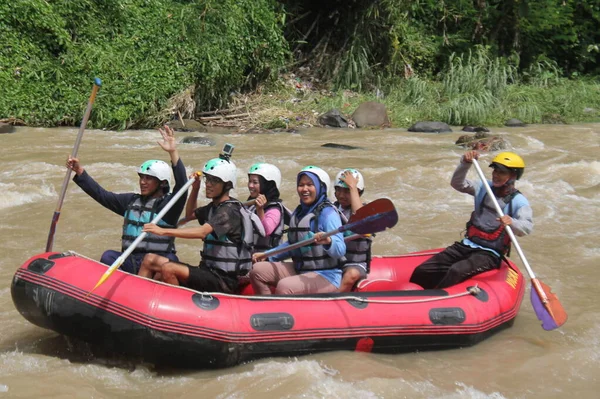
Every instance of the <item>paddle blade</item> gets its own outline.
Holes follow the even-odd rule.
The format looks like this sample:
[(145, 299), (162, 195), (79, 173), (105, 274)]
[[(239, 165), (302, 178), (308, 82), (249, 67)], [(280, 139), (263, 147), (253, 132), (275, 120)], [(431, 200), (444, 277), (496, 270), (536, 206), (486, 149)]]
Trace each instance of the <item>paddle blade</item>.
[(113, 272), (120, 267), (124, 260), (124, 258), (119, 257), (106, 271), (101, 277), (94, 287), (86, 296), (86, 297), (90, 295), (94, 290), (104, 283)]
[(563, 325), (567, 320), (567, 315), (562, 306), (558, 298), (547, 285), (537, 279), (532, 279), (532, 285), (530, 297), (535, 313), (539, 320), (542, 321), (542, 327), (548, 331), (553, 330)]
[(398, 220), (398, 215), (394, 206), (391, 200), (385, 198), (381, 198), (371, 202), (360, 208), (350, 219), (348, 224), (343, 227), (343, 231), (349, 230), (356, 234), (371, 234), (383, 231), (387, 228), (394, 227)]

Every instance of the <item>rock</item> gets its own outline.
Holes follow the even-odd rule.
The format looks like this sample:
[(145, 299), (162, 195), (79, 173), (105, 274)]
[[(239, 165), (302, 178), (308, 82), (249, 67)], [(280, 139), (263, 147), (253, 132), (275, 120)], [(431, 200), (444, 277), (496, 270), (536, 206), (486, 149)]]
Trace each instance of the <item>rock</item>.
[(345, 150), (364, 149), (361, 147), (359, 147), (341, 144), (331, 143), (327, 143), (322, 145), (321, 146), (321, 147), (330, 148), (341, 149)]
[(197, 144), (207, 146), (215, 146), (216, 142), (210, 138), (201, 136), (185, 136), (181, 141), (181, 143), (186, 144)]
[(204, 133), (207, 132), (206, 127), (199, 122), (195, 120), (191, 119), (183, 119), (183, 123), (179, 120), (173, 120), (168, 122), (167, 125), (176, 131), (187, 132), (200, 132)]
[(318, 123), (324, 126), (334, 127), (339, 128), (348, 128), (348, 122), (344, 116), (342, 115), (340, 111), (336, 109), (333, 109), (323, 114), (318, 117)]
[(464, 145), (469, 143), (469, 142), (473, 141), (473, 136), (467, 135), (462, 135), (456, 140), (455, 144), (457, 145), (464, 146)]
[(389, 127), (390, 123), (386, 108), (384, 104), (373, 101), (361, 103), (351, 116), (353, 120), (359, 128), (370, 126)]
[(480, 127), (468, 126), (464, 126), (462, 129), (462, 131), (469, 132), (489, 132), (489, 129), (485, 127), (479, 126)]
[(16, 130), (14, 126), (10, 124), (2, 123), (0, 123), (0, 134), (9, 133), (14, 133)]
[(505, 126), (510, 127), (525, 127), (526, 125), (525, 123), (520, 120), (515, 118), (511, 118), (505, 122)]
[(408, 128), (408, 132), (418, 132), (433, 133), (452, 132), (452, 129), (446, 123), (440, 122), (425, 121), (423, 122), (418, 122)]
[(502, 150), (508, 148), (508, 144), (503, 138), (496, 136), (490, 136), (483, 132), (480, 132), (473, 136), (465, 135), (460, 136), (455, 143), (455, 144), (465, 148), (474, 150), (483, 151), (493, 151)]

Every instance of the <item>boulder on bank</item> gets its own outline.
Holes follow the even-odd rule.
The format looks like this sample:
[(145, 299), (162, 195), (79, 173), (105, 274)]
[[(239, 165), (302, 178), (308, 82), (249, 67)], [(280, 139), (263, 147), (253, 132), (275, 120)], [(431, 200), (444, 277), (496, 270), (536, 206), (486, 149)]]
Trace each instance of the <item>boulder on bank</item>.
[(361, 103), (352, 115), (352, 119), (358, 128), (373, 126), (384, 127), (389, 127), (390, 123), (385, 104), (373, 101)]
[(16, 130), (14, 126), (10, 124), (4, 123), (0, 123), (0, 134), (10, 133), (14, 133)]
[(207, 128), (199, 122), (195, 120), (191, 119), (186, 119), (180, 120), (176, 120), (168, 121), (167, 125), (176, 131), (185, 132), (200, 132), (204, 133), (207, 132)]
[(526, 125), (525, 123), (520, 120), (515, 118), (511, 118), (505, 122), (505, 126), (510, 127), (525, 127)]
[(414, 132), (435, 133), (452, 132), (452, 130), (448, 124), (442, 122), (428, 121), (421, 121), (423, 122), (418, 122), (414, 124), (410, 127), (408, 129), (409, 132)]
[(348, 128), (348, 122), (338, 109), (333, 109), (323, 114), (318, 117), (318, 123), (324, 126), (339, 128)]

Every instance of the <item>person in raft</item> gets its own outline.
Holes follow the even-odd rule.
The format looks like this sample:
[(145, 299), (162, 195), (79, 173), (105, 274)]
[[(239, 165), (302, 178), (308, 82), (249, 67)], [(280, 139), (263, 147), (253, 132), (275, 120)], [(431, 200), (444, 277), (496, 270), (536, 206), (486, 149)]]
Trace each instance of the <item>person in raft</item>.
[[(288, 241), (274, 249), (283, 249), (292, 244), (311, 237), (316, 241), (310, 245), (269, 257), (265, 262), (265, 253), (256, 252), (253, 256), (254, 265), (250, 273), (250, 278), (254, 291), (258, 295), (271, 295), (271, 287), (275, 287), (275, 294), (303, 294), (335, 292), (339, 289), (342, 275), (340, 265), (347, 249), (341, 232), (328, 237), (322, 237), (324, 233), (341, 227), (340, 214), (327, 198), (330, 179), (325, 171), (315, 166), (307, 166), (297, 174), (297, 192), (301, 202), (291, 215), (288, 233)], [(291, 257), (292, 262), (281, 262)]]
[[(371, 247), (372, 241), (371, 237), (360, 236), (346, 241), (346, 261), (342, 266), (343, 274), (339, 292), (349, 292), (354, 288), (358, 281), (366, 278), (369, 271), (371, 256)], [(334, 187), (335, 192), (335, 196), (337, 200), (334, 204), (338, 209), (342, 216), (342, 223), (346, 224), (352, 215), (356, 213), (363, 205), (360, 198), (363, 194), (365, 185), (363, 176), (357, 169), (343, 169), (336, 176)], [(350, 230), (344, 233), (347, 239), (354, 235)]]
[(255, 201), (246, 208), (257, 215), (263, 225), (265, 236), (255, 233), (254, 242), (254, 252), (263, 252), (279, 245), (283, 234), (284, 222), (284, 217), (286, 210), (281, 201), (279, 189), (281, 185), (281, 171), (274, 165), (266, 163), (256, 163), (249, 168), (248, 175), (248, 186), (249, 194), (248, 201)]
[[(192, 211), (201, 226), (188, 228), (163, 228), (154, 224), (145, 224), (144, 231), (160, 236), (194, 239), (202, 239), (204, 243), (199, 266), (175, 262), (157, 255), (146, 256), (138, 275), (156, 279), (158, 274), (161, 280), (172, 285), (181, 285), (199, 291), (234, 293), (238, 290), (238, 277), (246, 275), (252, 266), (251, 256), (255, 229), (264, 235), (262, 225), (256, 216), (245, 209), (241, 202), (229, 195), (229, 191), (235, 188), (237, 173), (236, 165), (229, 160), (229, 156), (221, 154), (219, 158), (210, 159), (204, 166), (202, 172), (205, 183), (205, 196), (212, 201), (208, 204)], [(199, 180), (193, 184), (188, 202), (187, 209), (196, 204), (200, 185)]]
[[(124, 217), (121, 241), (121, 252), (113, 250), (108, 250), (103, 253), (100, 261), (105, 264), (110, 265), (126, 250), (142, 232), (142, 226), (152, 220), (172, 198), (169, 185), (172, 173), (175, 178), (174, 194), (186, 184), (187, 180), (185, 167), (179, 156), (173, 130), (167, 126), (158, 130), (164, 140), (157, 142), (163, 150), (169, 153), (171, 166), (160, 160), (149, 160), (143, 163), (138, 169), (140, 194), (134, 193), (114, 193), (106, 190), (97, 183), (85, 170), (77, 158), (68, 157), (66, 166), (76, 172), (73, 181), (86, 193), (104, 207)], [(148, 234), (144, 239), (126, 259), (120, 267), (124, 271), (135, 274), (139, 269), (144, 256), (149, 253), (158, 254), (172, 260), (177, 260), (174, 238)], [(159, 224), (166, 227), (175, 226), (180, 215), (185, 205), (187, 195), (183, 194), (161, 220)]]
[(525, 196), (515, 188), (515, 182), (522, 177), (526, 165), (521, 157), (511, 152), (503, 152), (497, 155), (489, 166), (493, 168), (492, 180), (488, 182), (505, 216), (499, 218), (493, 203), (481, 181), (471, 181), (465, 177), (474, 160), (479, 158), (477, 151), (468, 151), (463, 156), (451, 179), (451, 186), (458, 191), (474, 196), (474, 210), (467, 224), (465, 238), (442, 251), (420, 265), (414, 271), (410, 280), (426, 289), (437, 288), (445, 288), (461, 282), (477, 274), (494, 269), (499, 268), (502, 258), (510, 252), (510, 238), (504, 227), (509, 225), (516, 236), (523, 236), (529, 234), (533, 228), (532, 210)]

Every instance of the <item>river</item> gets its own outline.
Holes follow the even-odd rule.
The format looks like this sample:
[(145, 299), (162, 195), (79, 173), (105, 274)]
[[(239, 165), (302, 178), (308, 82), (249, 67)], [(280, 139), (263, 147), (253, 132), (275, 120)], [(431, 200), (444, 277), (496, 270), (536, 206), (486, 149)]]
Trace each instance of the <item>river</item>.
[[(75, 141), (77, 128), (50, 129), (19, 127), (16, 133), (0, 135), (0, 225), (2, 230), (0, 276), (0, 397), (103, 398), (113, 397), (250, 398), (562, 398), (596, 398), (600, 387), (600, 302), (594, 293), (600, 276), (600, 124), (579, 125), (533, 125), (521, 128), (492, 128), (493, 133), (502, 136), (528, 165), (518, 187), (532, 203), (535, 225), (533, 234), (518, 240), (537, 277), (553, 289), (570, 317), (565, 326), (549, 333), (540, 327), (527, 293), (514, 326), (473, 347), (454, 350), (393, 355), (336, 352), (293, 358), (269, 358), (228, 369), (201, 371), (162, 370), (149, 365), (91, 357), (84, 346), (28, 323), (14, 308), (9, 290), (15, 269), (33, 255), (44, 251), (48, 231), (65, 173), (64, 162)], [(370, 131), (310, 129), (299, 134), (284, 133), (243, 135), (213, 131), (205, 134), (218, 143), (213, 147), (182, 143), (178, 149), (189, 172), (200, 170), (205, 161), (216, 156), (225, 142), (236, 145), (232, 158), (239, 168), (237, 197), (247, 198), (246, 171), (256, 161), (275, 163), (283, 173), (283, 198), (291, 208), (297, 203), (295, 176), (302, 167), (311, 164), (323, 167), (333, 178), (341, 167), (359, 168), (366, 179), (365, 201), (388, 196), (394, 203), (401, 218), (395, 228), (377, 236), (373, 254), (390, 255), (446, 246), (459, 239), (473, 206), (471, 197), (452, 190), (448, 182), (463, 150), (453, 144), (462, 132), (439, 134), (408, 133), (402, 128)], [(89, 173), (108, 189), (116, 192), (137, 191), (136, 167), (147, 159), (169, 159), (156, 143), (161, 136), (154, 130), (113, 132), (88, 129), (84, 135), (78, 156)], [(101, 207), (70, 182), (53, 244), (56, 251), (72, 250), (97, 259), (106, 248), (119, 249), (122, 218)], [(179, 258), (190, 263), (197, 263), (198, 242), (178, 240)], [(363, 147), (354, 151), (320, 147), (327, 142)], [(513, 259), (519, 267), (523, 264), (514, 252)], [(481, 158), (487, 164), (494, 154)], [(470, 179), (478, 178), (472, 169)]]

